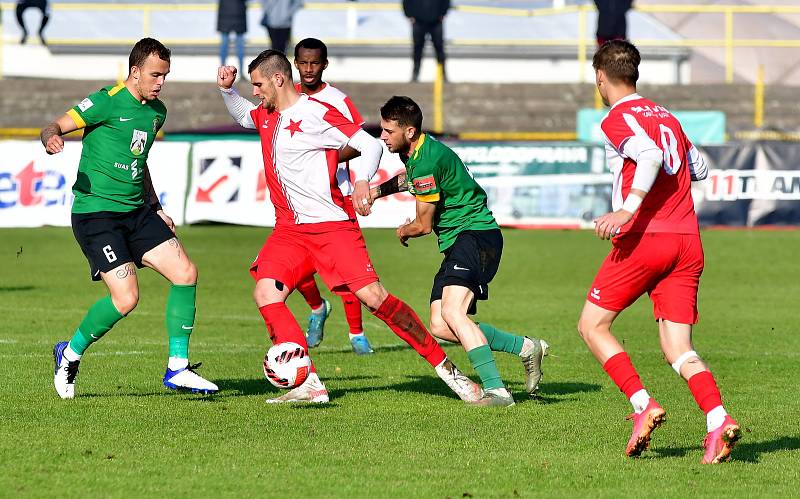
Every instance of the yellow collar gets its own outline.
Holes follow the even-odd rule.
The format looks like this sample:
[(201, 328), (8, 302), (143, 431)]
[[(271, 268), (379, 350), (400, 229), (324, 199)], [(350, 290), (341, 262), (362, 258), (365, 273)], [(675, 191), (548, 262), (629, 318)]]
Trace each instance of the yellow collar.
[(422, 133), (419, 139), (412, 155), (412, 158), (415, 159), (417, 158), (419, 151), (421, 148), (424, 142), (426, 137), (426, 133)]

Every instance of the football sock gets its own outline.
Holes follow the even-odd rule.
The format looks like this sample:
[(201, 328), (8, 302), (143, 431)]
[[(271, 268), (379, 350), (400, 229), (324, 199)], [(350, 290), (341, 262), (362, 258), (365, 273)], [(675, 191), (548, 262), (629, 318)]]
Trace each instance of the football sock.
[(98, 340), (118, 322), (124, 316), (116, 309), (109, 294), (96, 302), (91, 306), (69, 343), (69, 347), (76, 355), (81, 356), (91, 344)]
[(165, 323), (169, 338), (169, 356), (188, 360), (189, 346), (189, 340), (194, 326), (196, 307), (196, 284), (184, 285), (172, 284), (169, 291), (166, 306)]
[(711, 432), (717, 429), (723, 425), (725, 418), (728, 414), (723, 406), (718, 406), (710, 411), (706, 414), (707, 424), (707, 431)]
[(642, 390), (646, 394), (638, 374), (633, 366), (631, 361), (626, 352), (620, 352), (607, 360), (603, 366), (604, 369), (612, 380), (624, 394), (628, 397), (636, 412), (641, 412), (646, 406), (647, 402), (645, 402), (645, 407), (641, 407), (640, 402), (642, 395), (637, 395), (637, 403), (634, 403), (633, 396)]
[(467, 352), (467, 354), (471, 364), (480, 377), (482, 385), (485, 390), (500, 388), (505, 388), (498, 370), (489, 345), (482, 345)]
[(354, 333), (349, 333), (349, 338), (352, 342), (353, 338), (354, 338), (358, 336), (362, 336), (364, 335), (363, 330), (362, 332)]
[[(259, 308), (261, 314), (265, 323), (268, 333), (273, 344), (277, 344), (285, 342), (292, 342), (300, 345), (308, 352), (307, 342), (304, 334), (298, 323), (284, 302), (265, 305)], [(316, 372), (314, 364), (312, 361), (311, 373)]]
[(505, 352), (519, 355), (523, 347), (525, 337), (516, 335), (500, 330), (489, 324), (483, 323), (477, 324), (485, 337), (491, 350), (494, 351)]
[(415, 312), (407, 304), (390, 294), (377, 310), (373, 312), (374, 316), (386, 323), (393, 332), (411, 346), (414, 350), (434, 367), (441, 363), (447, 357), (442, 349), (427, 330)]
[(311, 309), (316, 313), (320, 313), (325, 309), (320, 309), (323, 305), (323, 301), (319, 289), (313, 276), (310, 276), (298, 283), (296, 289), (300, 292)]
[(633, 394), (629, 399), (636, 413), (639, 414), (645, 410), (651, 398), (649, 394), (645, 389), (641, 389)]
[(348, 326), (351, 334), (359, 334), (363, 333), (362, 314), (360, 301), (351, 292), (341, 297)]
[[(721, 395), (715, 381), (714, 377), (710, 371), (703, 371), (690, 377), (687, 383), (690, 390), (700, 408), (707, 416), (707, 425), (711, 431), (719, 427), (722, 423), (726, 414), (722, 406)], [(722, 409), (723, 415), (719, 417), (720, 412), (717, 408)], [(713, 423), (717, 423), (715, 427), (711, 428)], [(714, 415), (709, 417), (713, 411)]]
[(174, 371), (186, 368), (188, 365), (188, 358), (173, 357), (171, 356), (168, 360), (168, 369)]

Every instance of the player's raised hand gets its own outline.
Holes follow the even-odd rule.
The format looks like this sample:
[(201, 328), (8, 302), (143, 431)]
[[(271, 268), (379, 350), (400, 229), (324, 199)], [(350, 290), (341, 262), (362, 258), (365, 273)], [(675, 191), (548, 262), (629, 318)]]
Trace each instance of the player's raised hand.
[(156, 213), (158, 214), (174, 234), (176, 230), (175, 225), (175, 224), (172, 218), (167, 215), (163, 210), (158, 210)]
[(400, 242), (404, 247), (408, 247), (408, 242), (409, 237), (402, 232), (404, 228), (411, 223), (411, 219), (407, 218), (405, 222), (399, 226), (396, 230), (396, 235), (400, 241)]
[(237, 73), (236, 67), (232, 66), (221, 66), (218, 68), (217, 83), (220, 88), (228, 89), (232, 87), (235, 81)]

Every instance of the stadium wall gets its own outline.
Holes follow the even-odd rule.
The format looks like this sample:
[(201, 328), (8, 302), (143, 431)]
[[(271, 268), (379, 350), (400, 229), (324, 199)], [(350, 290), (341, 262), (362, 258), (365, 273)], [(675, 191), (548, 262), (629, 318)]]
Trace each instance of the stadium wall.
[[(501, 224), (508, 227), (531, 228), (589, 228), (594, 218), (610, 210), (611, 174), (606, 170), (604, 149), (600, 146), (577, 143), (504, 143), (452, 141), (448, 143), (462, 158), (489, 195), (490, 207)], [(252, 140), (161, 141), (152, 151), (148, 164), (162, 204), (178, 225), (216, 222), (270, 227), (274, 222), (274, 213), (268, 199), (259, 142)], [(744, 227), (800, 224), (800, 145), (785, 143), (755, 143), (750, 145), (732, 144), (700, 148), (710, 167), (709, 179), (694, 185), (693, 194), (701, 225), (724, 225)], [(4, 141), (0, 146), (0, 227), (69, 226), (73, 184), (80, 156), (80, 143), (68, 141), (62, 154), (48, 157), (38, 141)], [(395, 227), (414, 215), (413, 197), (399, 194), (375, 202), (373, 214), (360, 220), (363, 227)], [(404, 168), (397, 156), (385, 151), (380, 169), (373, 182), (381, 182)]]

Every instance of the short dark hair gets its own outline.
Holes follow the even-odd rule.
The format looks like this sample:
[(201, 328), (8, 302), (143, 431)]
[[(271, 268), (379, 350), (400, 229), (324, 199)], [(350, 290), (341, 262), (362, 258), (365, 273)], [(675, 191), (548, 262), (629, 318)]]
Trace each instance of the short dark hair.
[(407, 127), (412, 126), (421, 131), (423, 116), (421, 109), (412, 99), (406, 96), (393, 96), (380, 108), (381, 118), (387, 121), (392, 120), (397, 121), (400, 126)]
[(316, 50), (320, 50), (322, 60), (325, 61), (327, 60), (327, 47), (324, 42), (318, 39), (314, 38), (305, 38), (296, 44), (294, 51), (294, 55), (295, 59), (298, 58), (300, 49)]
[(148, 37), (140, 40), (135, 44), (130, 53), (129, 58), (129, 69), (134, 66), (141, 68), (144, 64), (148, 56), (155, 54), (162, 60), (168, 62), (170, 61), (171, 51), (158, 40)]
[(641, 57), (638, 50), (634, 45), (627, 41), (621, 40), (612, 40), (603, 44), (594, 55), (592, 64), (595, 70), (603, 70), (608, 78), (613, 81), (625, 83), (635, 86), (639, 76), (638, 67), (641, 61)]
[(248, 73), (252, 73), (255, 69), (260, 69), (261, 73), (265, 75), (278, 72), (288, 76), (291, 80), (291, 65), (283, 52), (271, 49), (268, 49), (261, 52), (248, 66)]

